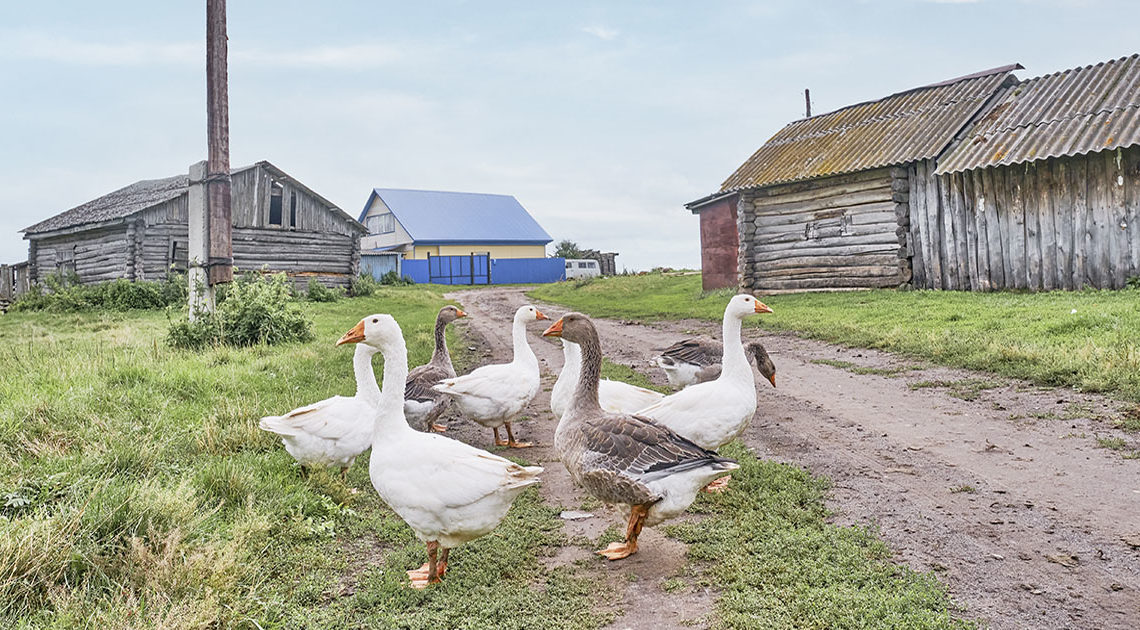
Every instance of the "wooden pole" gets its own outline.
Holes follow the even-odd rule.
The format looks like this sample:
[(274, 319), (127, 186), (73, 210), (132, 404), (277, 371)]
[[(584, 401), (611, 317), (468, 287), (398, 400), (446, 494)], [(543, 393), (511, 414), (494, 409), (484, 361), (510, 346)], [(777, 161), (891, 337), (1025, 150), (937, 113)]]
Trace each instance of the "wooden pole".
[(226, 0), (206, 0), (206, 37), (208, 156), (206, 168), (206, 200), (208, 223), (208, 282), (211, 286), (232, 281), (232, 238), (228, 116), (228, 70), (227, 66), (228, 48), (226, 28)]
[(810, 92), (809, 88), (804, 90), (805, 98), (805, 103), (806, 117), (809, 118), (811, 117), (811, 109)]

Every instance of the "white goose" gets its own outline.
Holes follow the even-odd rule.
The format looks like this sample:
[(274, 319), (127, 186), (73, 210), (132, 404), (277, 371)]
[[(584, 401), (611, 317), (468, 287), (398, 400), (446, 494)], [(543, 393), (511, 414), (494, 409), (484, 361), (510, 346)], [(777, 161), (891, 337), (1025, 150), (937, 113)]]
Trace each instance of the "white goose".
[(337, 343), (358, 343), (384, 355), (383, 386), (378, 405), (371, 414), (373, 442), (369, 468), (372, 484), (380, 496), (427, 546), (428, 560), (421, 568), (407, 572), (414, 588), (423, 588), (445, 575), (449, 549), (489, 533), (501, 522), (515, 497), (528, 486), (538, 483), (542, 467), (523, 467), (506, 459), (438, 434), (419, 432), (409, 426), (404, 415), (404, 386), (408, 372), (406, 346), (399, 326), (390, 315), (378, 314), (364, 318)]
[[(619, 381), (604, 379), (599, 382), (598, 394), (601, 406), (606, 412), (633, 413), (664, 398), (664, 394)], [(563, 338), (564, 362), (556, 382), (551, 391), (551, 408), (555, 418), (561, 418), (569, 407), (579, 379), (582, 357), (581, 349), (578, 344)]]
[[(719, 377), (714, 380), (692, 385), (638, 411), (637, 414), (653, 419), (705, 449), (716, 450), (740, 434), (756, 412), (757, 405), (755, 383), (741, 340), (741, 327), (743, 318), (754, 313), (769, 313), (773, 310), (750, 295), (741, 294), (733, 297), (726, 307), (722, 323), (723, 345), (722, 369)], [(721, 490), (727, 483), (727, 478), (720, 478), (710, 490)]]
[[(533, 306), (525, 304), (516, 311), (512, 325), (513, 358), (510, 363), (483, 366), (466, 375), (442, 380), (434, 389), (451, 397), (465, 416), (482, 425), (493, 429), (495, 445), (516, 448), (528, 447), (532, 444), (515, 441), (510, 421), (519, 415), (537, 394), (539, 390), (539, 368), (538, 361), (526, 338), (526, 323), (533, 321), (550, 319)], [(499, 426), (505, 426), (509, 440), (502, 441), (499, 434)]]
[(367, 420), (374, 411), (381, 393), (376, 381), (371, 362), (376, 350), (368, 346), (357, 346), (353, 358), (356, 392), (352, 397), (336, 396), (289, 412), (280, 416), (268, 416), (260, 419), (259, 428), (280, 436), (287, 452), (297, 460), (305, 473), (309, 467), (340, 466), (343, 478), (357, 456), (372, 444), (372, 426)]

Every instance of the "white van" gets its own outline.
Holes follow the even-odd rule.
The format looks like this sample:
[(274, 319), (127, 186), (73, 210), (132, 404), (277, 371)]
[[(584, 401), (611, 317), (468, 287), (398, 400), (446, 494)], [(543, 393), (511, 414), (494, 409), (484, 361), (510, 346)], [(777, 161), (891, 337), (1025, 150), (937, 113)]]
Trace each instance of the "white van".
[(567, 280), (588, 277), (601, 276), (598, 261), (591, 259), (565, 259), (565, 276)]

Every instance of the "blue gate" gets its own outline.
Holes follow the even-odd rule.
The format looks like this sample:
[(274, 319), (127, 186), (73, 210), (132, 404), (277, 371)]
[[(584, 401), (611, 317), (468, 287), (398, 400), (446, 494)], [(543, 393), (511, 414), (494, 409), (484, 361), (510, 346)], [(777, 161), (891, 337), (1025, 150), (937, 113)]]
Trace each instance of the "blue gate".
[(489, 254), (468, 254), (470, 255), (428, 256), (428, 274), (430, 283), (454, 285), (461, 284), (468, 285), (491, 284)]

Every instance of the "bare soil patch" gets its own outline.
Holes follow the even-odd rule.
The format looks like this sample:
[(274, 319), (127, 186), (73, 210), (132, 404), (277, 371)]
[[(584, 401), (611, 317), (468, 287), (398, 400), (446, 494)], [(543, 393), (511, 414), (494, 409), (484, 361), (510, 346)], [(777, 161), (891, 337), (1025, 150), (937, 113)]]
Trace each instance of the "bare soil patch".
[[(752, 328), (744, 334), (764, 342), (777, 366), (777, 389), (759, 378), (759, 413), (742, 439), (763, 456), (797, 465), (833, 480), (830, 503), (836, 523), (870, 526), (896, 551), (898, 560), (915, 569), (936, 572), (969, 616), (992, 628), (1137, 628), (1140, 618), (1140, 460), (1124, 457), (1136, 444), (1134, 437), (1115, 429), (1111, 421), (1128, 412), (1120, 402), (1067, 389), (1041, 388), (984, 374), (929, 366), (882, 352), (846, 348), (787, 335), (760, 335)], [(661, 582), (683, 571), (685, 546), (655, 533), (644, 537), (643, 553), (625, 562), (603, 564), (617, 605), (627, 612), (613, 623), (615, 628), (665, 628), (703, 626), (716, 594), (699, 588), (666, 593)], [(549, 388), (561, 364), (561, 348), (542, 338), (537, 323), (529, 332), (544, 375), (543, 391), (532, 405), (531, 421), (516, 424), (516, 434), (538, 446), (515, 453), (547, 467), (542, 492), (550, 503), (577, 510), (585, 497), (573, 485), (551, 449), (554, 421), (549, 411)], [(598, 319), (597, 324), (607, 358), (633, 366), (663, 384), (664, 376), (647, 362), (657, 350), (688, 334), (719, 338), (719, 325), (703, 321), (633, 322)], [(527, 301), (521, 288), (490, 288), (450, 294), (472, 315), (468, 328), (482, 343), (484, 363), (510, 357), (509, 321), (514, 309)], [(594, 539), (619, 518), (596, 508), (594, 518), (566, 521), (570, 536)], [(452, 422), (452, 432), (477, 445), (488, 446), (491, 432), (468, 422)], [(592, 555), (586, 544), (557, 553), (555, 562), (573, 562)], [(539, 305), (554, 319), (566, 310), (553, 305)], [(1103, 448), (1104, 444), (1126, 445), (1124, 449)]]

